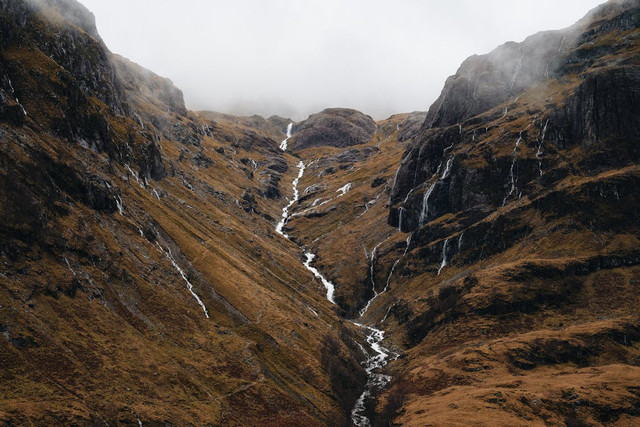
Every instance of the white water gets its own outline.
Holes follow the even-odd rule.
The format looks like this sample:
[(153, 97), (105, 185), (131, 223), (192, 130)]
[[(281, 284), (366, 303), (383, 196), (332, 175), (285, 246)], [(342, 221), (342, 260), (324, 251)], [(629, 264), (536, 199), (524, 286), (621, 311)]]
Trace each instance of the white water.
[(400, 300), (396, 301), (388, 307), (387, 312), (386, 310), (385, 316), (377, 323), (379, 324), (383, 323), (388, 317), (392, 308), (399, 302), (399, 301)]
[(337, 192), (342, 193), (337, 197), (341, 197), (351, 190), (353, 184), (349, 183), (347, 184), (336, 191)]
[(404, 206), (413, 192), (415, 188), (415, 187), (408, 192), (399, 209), (399, 215), (398, 232), (402, 232), (403, 217), (405, 209)]
[[(369, 331), (366, 340), (373, 352), (372, 356), (367, 353), (361, 345), (363, 353), (367, 355), (367, 359), (365, 363), (365, 369), (368, 379), (363, 392), (357, 401), (351, 413), (353, 423), (359, 427), (370, 426), (370, 422), (367, 417), (362, 414), (365, 408), (366, 399), (371, 396), (372, 392), (383, 387), (391, 380), (391, 376), (375, 373), (375, 371), (383, 368), (388, 362), (391, 352), (380, 344), (384, 339), (384, 331), (353, 322), (357, 326)], [(299, 173), (292, 183), (294, 194), (292, 200), (283, 209), (282, 220), (276, 225), (276, 231), (290, 241), (290, 237), (283, 232), (283, 228), (290, 216), (289, 210), (299, 198), (298, 184), (304, 173), (305, 166), (302, 160), (298, 165)], [(316, 255), (304, 249), (304, 254), (306, 259), (303, 265), (318, 279), (322, 282), (326, 290), (326, 299), (334, 304), (335, 285), (324, 277), (316, 268), (311, 265)], [(375, 296), (367, 303), (366, 308), (360, 312), (362, 316), (376, 297), (387, 290), (391, 274), (388, 279), (384, 290), (378, 294), (375, 288), (375, 282), (373, 273), (376, 250), (384, 242), (380, 242), (372, 251), (370, 258), (371, 283)], [(352, 188), (350, 183), (337, 190), (340, 194), (333, 199), (342, 197)], [(408, 252), (411, 236), (407, 240), (407, 245), (403, 257)], [(316, 317), (317, 313), (311, 308), (307, 307)], [(400, 260), (394, 264), (394, 268)]]
[(453, 162), (455, 156), (451, 156), (446, 163), (445, 169), (439, 179), (437, 177), (442, 166), (442, 161), (436, 171), (434, 175), (436, 178), (431, 185), (424, 195), (423, 200), (422, 208), (419, 219), (419, 226), (424, 225), (425, 221), (428, 217), (429, 209), (429, 200), (434, 190), (437, 183), (445, 179), (449, 176)]
[(287, 149), (287, 144), (292, 134), (292, 129), (293, 123), (291, 123), (287, 126), (286, 137), (281, 143), (280, 148), (282, 151), (286, 151)]
[[(289, 218), (301, 216), (322, 206), (342, 197), (350, 191), (352, 187), (352, 183), (349, 183), (335, 191), (341, 194), (321, 202), (321, 198), (315, 199), (310, 208), (308, 208), (302, 211), (291, 214)], [(304, 190), (306, 195), (306, 190), (310, 187)]]
[(277, 224), (276, 228), (276, 232), (284, 237), (289, 238), (287, 234), (283, 232), (283, 228), (287, 221), (289, 217), (289, 209), (298, 201), (299, 197), (298, 183), (304, 174), (305, 166), (301, 160), (298, 165), (299, 171), (297, 178), (295, 178), (292, 184), (294, 193), (293, 192), (293, 196), (288, 205), (283, 208), (281, 221)]
[(376, 389), (380, 389), (387, 385), (390, 381), (391, 377), (387, 375), (381, 374), (375, 372), (385, 367), (392, 352), (380, 344), (384, 339), (384, 331), (373, 327), (354, 322), (355, 325), (370, 332), (366, 339), (367, 343), (374, 354), (369, 356), (364, 363), (365, 370), (368, 376), (368, 380), (362, 393), (359, 397), (351, 413), (352, 422), (359, 427), (367, 427), (371, 425), (370, 421), (363, 413), (365, 409), (366, 399), (369, 398)]
[(319, 317), (318, 313), (313, 309), (310, 307), (305, 305), (306, 308), (313, 314), (314, 314), (315, 317)]
[(516, 81), (519, 73), (520, 73), (522, 65), (523, 55), (520, 56), (522, 57), (520, 57), (514, 73), (510, 82), (510, 86), (509, 88), (510, 92), (511, 92)]
[(186, 276), (184, 272), (177, 263), (173, 257), (171, 251), (169, 247), (165, 250), (163, 248), (160, 243), (156, 242), (159, 248), (167, 257), (186, 283), (189, 291), (203, 310), (206, 318), (209, 318), (208, 311), (205, 305), (197, 294), (194, 290), (192, 285)]
[(155, 195), (158, 200), (161, 200), (161, 198), (159, 194), (155, 188), (152, 191), (154, 195)]
[[(290, 217), (289, 210), (299, 199), (299, 195), (298, 184), (304, 173), (305, 167), (304, 163), (301, 160), (298, 165), (299, 173), (292, 183), (293, 191), (293, 196), (288, 205), (283, 208), (282, 217), (281, 221), (276, 225), (276, 232), (286, 238), (290, 240), (290, 236), (283, 232), (283, 228)], [(310, 252), (305, 250), (304, 254), (306, 259), (303, 265), (317, 278), (322, 282), (327, 292), (326, 297), (331, 303), (335, 304), (334, 296), (335, 288), (334, 284), (328, 280), (315, 268), (311, 266), (312, 261), (315, 259), (316, 255)], [(340, 197), (345, 194), (351, 188), (351, 184), (348, 184), (338, 191), (343, 193), (336, 197)]]
[(439, 269), (437, 275), (441, 275), (440, 274), (443, 269), (447, 264), (447, 250), (449, 239), (445, 239), (443, 246), (442, 257), (442, 261)]
[[(394, 175), (394, 177), (392, 185), (390, 192), (389, 204), (391, 204), (391, 198), (392, 196), (397, 183), (397, 180), (400, 170), (405, 162), (405, 161), (409, 159), (413, 152), (413, 149), (412, 149), (402, 158), (401, 163), (398, 167)], [(415, 172), (414, 174), (414, 181), (415, 181)], [(416, 174), (417, 172), (417, 166), (416, 168)], [(420, 156), (420, 151), (419, 153), (419, 158)], [(414, 182), (414, 186), (415, 186), (415, 182)]]
[(390, 282), (390, 281), (397, 266), (402, 260), (406, 255), (409, 250), (412, 236), (412, 234), (408, 236), (407, 240), (407, 244), (404, 252), (402, 256), (397, 260), (394, 263), (387, 278), (387, 279), (384, 290), (380, 293), (382, 293), (386, 292), (389, 286)]
[(462, 232), (459, 237), (458, 242), (458, 253), (462, 252), (461, 251), (462, 245), (463, 240), (464, 232)]
[(399, 166), (394, 175), (394, 177), (392, 185), (390, 192), (392, 195), (395, 188), (397, 182), (397, 178), (400, 171), (401, 166)]
[(329, 281), (315, 268), (311, 266), (311, 262), (314, 260), (315, 256), (314, 254), (309, 252), (305, 252), (306, 260), (304, 265), (308, 270), (314, 274), (314, 276), (320, 280), (324, 286), (326, 290), (326, 297), (331, 303), (335, 304), (334, 296), (335, 286)]
[(380, 295), (376, 289), (374, 273), (375, 262), (375, 258), (377, 250), (387, 239), (377, 244), (374, 248), (369, 256), (368, 255), (370, 266), (370, 279), (374, 296), (369, 300), (363, 309), (361, 309), (359, 313), (361, 317), (367, 312), (370, 306), (376, 298)]
[(143, 184), (140, 181), (137, 173), (132, 170), (128, 164), (125, 164), (125, 167), (127, 170), (133, 177), (136, 182), (141, 188), (145, 188)]
[(509, 178), (511, 182), (511, 187), (508, 193), (504, 199), (502, 206), (504, 207), (508, 199), (517, 189), (517, 177), (514, 170), (518, 158), (518, 154), (517, 154), (519, 146), (522, 140), (522, 132), (520, 132), (519, 137), (516, 142), (513, 152), (513, 158), (512, 163), (510, 169)]
[(25, 109), (18, 99), (19, 98), (15, 98), (16, 103), (18, 104), (21, 109), (21, 110), (26, 117), (28, 115)]
[(76, 275), (76, 274), (74, 270), (72, 268), (67, 258), (65, 257), (64, 259), (68, 268), (72, 273), (75, 277)]
[(115, 196), (116, 205), (120, 215), (124, 216), (123, 203), (122, 198), (119, 196)]
[(542, 161), (542, 155), (544, 154), (543, 147), (544, 141), (546, 134), (549, 120), (548, 118), (543, 127), (541, 134), (537, 152), (536, 157), (538, 160), (539, 172), (540, 176), (543, 176)]

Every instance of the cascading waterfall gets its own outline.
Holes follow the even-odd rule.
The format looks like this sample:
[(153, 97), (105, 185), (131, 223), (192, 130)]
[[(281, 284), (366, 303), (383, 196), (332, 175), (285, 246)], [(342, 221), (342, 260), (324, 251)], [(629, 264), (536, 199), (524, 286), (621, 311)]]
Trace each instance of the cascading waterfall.
[(287, 151), (288, 141), (292, 135), (292, 131), (293, 123), (289, 123), (289, 125), (287, 127), (286, 134), (286, 138), (281, 142), (280, 149), (283, 151)]
[(400, 301), (398, 300), (396, 301), (388, 307), (384, 317), (377, 323), (380, 324), (384, 323), (388, 317), (390, 313), (392, 308)]
[(386, 292), (389, 286), (390, 282), (390, 281), (397, 266), (402, 260), (405, 257), (409, 250), (413, 234), (410, 234), (407, 239), (406, 242), (406, 246), (405, 250), (400, 258), (395, 261), (386, 280), (385, 287), (381, 293), (382, 293)]
[(523, 56), (525, 55), (521, 55), (518, 62), (514, 73), (512, 77), (510, 82), (509, 91), (511, 92), (516, 81), (519, 73), (520, 73), (522, 66)]
[(414, 190), (414, 188), (412, 188), (407, 194), (401, 205), (399, 209), (399, 216), (398, 231), (400, 232), (404, 231), (402, 229), (403, 219), (404, 213), (406, 209), (404, 207)]
[(401, 232), (402, 232), (402, 224), (403, 216), (405, 208), (401, 206), (399, 209), (399, 216), (398, 231)]
[(305, 166), (301, 160), (298, 165), (299, 171), (298, 176), (294, 180), (292, 184), (294, 193), (292, 198), (289, 203), (289, 204), (284, 207), (282, 213), (282, 217), (280, 221), (276, 227), (276, 232), (284, 237), (289, 238), (287, 234), (283, 232), (283, 228), (287, 222), (289, 217), (289, 209), (298, 201), (299, 197), (298, 183), (304, 174)]
[[(289, 203), (283, 208), (282, 217), (275, 229), (277, 233), (290, 240), (290, 236), (283, 232), (283, 228), (290, 217), (289, 210), (299, 199), (298, 183), (304, 174), (305, 168), (304, 162), (300, 161), (298, 165), (299, 173), (292, 183), (293, 191), (293, 196)], [(304, 252), (306, 259), (303, 265), (317, 278), (322, 282), (327, 292), (326, 297), (331, 303), (335, 304), (334, 296), (335, 288), (334, 284), (328, 280), (315, 268), (311, 266), (312, 261), (315, 259), (316, 255), (306, 250)], [(337, 191), (342, 193), (337, 197), (340, 197), (350, 190), (352, 184), (348, 184)]]
[(156, 242), (161, 252), (167, 257), (186, 283), (189, 291), (203, 310), (206, 318), (209, 318), (208, 310), (203, 302), (194, 290), (192, 285), (184, 272), (177, 263), (172, 255), (171, 251), (169, 247), (166, 248), (166, 250), (161, 246), (159, 242)]
[[(382, 244), (388, 240), (388, 238), (383, 241), (377, 244), (374, 248), (369, 256), (370, 269), (370, 279), (372, 286), (372, 290), (374, 295), (367, 303), (363, 309), (361, 309), (359, 313), (361, 317), (367, 312), (370, 306), (373, 302), (380, 294), (376, 289), (374, 273), (375, 262), (375, 258), (377, 250)], [(385, 286), (385, 288), (382, 293), (387, 290)]]
[[(367, 427), (371, 425), (369, 419), (363, 414), (366, 405), (366, 401), (376, 389), (381, 389), (391, 380), (390, 376), (375, 372), (386, 366), (390, 357), (394, 353), (380, 345), (384, 339), (384, 331), (370, 326), (354, 322), (355, 325), (367, 331), (366, 340), (374, 355), (370, 355), (365, 351), (367, 358), (364, 364), (368, 379), (364, 390), (358, 399), (351, 413), (351, 417), (354, 424), (359, 427)], [(289, 210), (299, 199), (298, 184), (304, 173), (305, 166), (302, 161), (298, 164), (299, 172), (292, 184), (294, 194), (288, 205), (283, 208), (282, 218), (276, 227), (276, 232), (290, 240), (290, 236), (283, 232), (283, 227), (291, 216)], [(325, 278), (316, 268), (311, 265), (316, 255), (303, 248), (305, 257), (304, 267), (308, 269), (315, 277), (321, 281), (326, 290), (326, 299), (335, 304), (334, 296), (335, 290), (334, 284)], [(359, 314), (363, 316), (375, 298), (387, 290), (392, 273), (390, 274), (383, 291), (378, 293), (375, 286), (374, 271), (375, 255), (379, 246), (385, 242), (380, 242), (372, 251), (370, 258), (370, 270), (372, 287), (374, 292), (374, 297), (368, 301), (365, 307)], [(334, 198), (343, 197), (352, 188), (350, 183), (337, 190), (340, 194)], [(407, 239), (407, 246), (401, 258), (394, 265), (392, 271), (408, 251), (411, 239), (411, 234)], [(308, 307), (316, 316), (317, 314), (314, 310)], [(394, 354), (396, 358), (400, 355)]]
[(447, 251), (449, 239), (445, 239), (443, 246), (442, 255), (442, 260), (437, 275), (440, 275), (441, 272), (447, 264)]
[(125, 164), (125, 168), (131, 175), (139, 186), (144, 189), (146, 187), (141, 182), (137, 173), (131, 169), (129, 165), (127, 164)]
[[(374, 356), (369, 356), (364, 365), (368, 378), (364, 391), (359, 397), (351, 413), (352, 422), (359, 427), (368, 427), (371, 425), (370, 421), (363, 413), (366, 406), (366, 399), (369, 398), (376, 389), (380, 389), (387, 385), (391, 380), (390, 376), (374, 372), (385, 367), (392, 354), (392, 352), (380, 344), (384, 339), (384, 331), (373, 327), (354, 322), (355, 325), (370, 332), (366, 339), (367, 343), (374, 352)], [(396, 353), (395, 358), (399, 357)]]
[(510, 190), (504, 199), (502, 206), (504, 207), (508, 199), (517, 189), (517, 178), (515, 170), (516, 163), (518, 158), (518, 149), (521, 143), (522, 139), (522, 132), (520, 132), (513, 151), (513, 158), (510, 169), (509, 177), (511, 184)]
[(318, 279), (319, 279), (324, 286), (326, 290), (326, 297), (331, 303), (335, 304), (334, 295), (335, 289), (335, 285), (324, 277), (317, 269), (311, 266), (311, 262), (313, 261), (316, 256), (310, 252), (305, 252), (306, 261), (304, 262), (304, 266)]
[(445, 170), (438, 180), (438, 175), (440, 170), (442, 166), (442, 161), (436, 171), (434, 175), (436, 178), (428, 189), (424, 194), (422, 207), (419, 219), (419, 226), (421, 227), (425, 222), (428, 217), (429, 209), (429, 199), (434, 190), (437, 183), (445, 179), (449, 176), (451, 169), (455, 156), (451, 156), (446, 163)]
[(120, 215), (124, 216), (123, 203), (122, 199), (120, 196), (116, 196), (114, 197), (116, 204), (117, 208)]
[(540, 176), (543, 176), (542, 161), (542, 156), (544, 153), (543, 148), (544, 140), (546, 135), (549, 119), (547, 119), (545, 123), (541, 132), (540, 139), (536, 155), (536, 157), (538, 160), (539, 172)]
[[(373, 327), (354, 322), (356, 326), (370, 331), (370, 334), (366, 337), (367, 342), (375, 354), (372, 356), (367, 355), (367, 359), (364, 363), (368, 378), (365, 388), (360, 396), (351, 412), (352, 422), (359, 427), (367, 427), (371, 425), (369, 419), (362, 413), (365, 411), (366, 399), (370, 397), (375, 389), (381, 389), (388, 384), (391, 379), (391, 376), (375, 373), (379, 370), (385, 367), (388, 363), (388, 359), (393, 352), (380, 345), (384, 339), (384, 331)], [(394, 264), (390, 272), (386, 282), (385, 287), (380, 293), (376, 292), (373, 273), (374, 271), (375, 253), (380, 246), (390, 238), (390, 237), (376, 246), (372, 252), (370, 266), (371, 281), (374, 289), (374, 295), (367, 303), (364, 309), (360, 311), (360, 317), (364, 316), (373, 301), (388, 290), (389, 284), (394, 271), (396, 267), (409, 251), (412, 235), (411, 233), (407, 239), (407, 245), (403, 254)], [(382, 323), (387, 317), (394, 303), (387, 311), (384, 317), (379, 323)], [(399, 354), (395, 354), (394, 360), (398, 358)]]
[(394, 175), (394, 177), (392, 185), (390, 192), (392, 195), (395, 188), (397, 180), (398, 175), (401, 167), (399, 166)]

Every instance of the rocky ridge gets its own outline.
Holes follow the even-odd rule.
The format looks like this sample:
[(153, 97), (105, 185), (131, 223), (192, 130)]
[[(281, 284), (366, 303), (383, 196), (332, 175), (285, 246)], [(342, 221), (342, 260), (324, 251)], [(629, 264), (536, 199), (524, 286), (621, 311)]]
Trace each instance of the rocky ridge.
[[(181, 92), (168, 81), (108, 51), (96, 33), (92, 16), (73, 0), (0, 1), (0, 212), (5, 220), (0, 225), (0, 321), (1, 421), (14, 424), (143, 424), (344, 425), (369, 419), (373, 425), (463, 425), (472, 419), (480, 425), (633, 424), (638, 417), (638, 282), (640, 278), (638, 132), (639, 15), (637, 1), (609, 1), (568, 30), (540, 34), (465, 61), (428, 113), (401, 114), (376, 123), (362, 113), (332, 108), (294, 126), (289, 150), (278, 148), (290, 121), (284, 118), (239, 117), (186, 110)], [(363, 398), (358, 418), (352, 412), (365, 387), (374, 349), (364, 341), (369, 333), (348, 318), (381, 332), (391, 363), (373, 373), (391, 376)], [(323, 284), (304, 266), (306, 253), (314, 253), (313, 266), (335, 285), (335, 306), (326, 300)], [(274, 230), (296, 180), (299, 196), (291, 206), (284, 239)]]

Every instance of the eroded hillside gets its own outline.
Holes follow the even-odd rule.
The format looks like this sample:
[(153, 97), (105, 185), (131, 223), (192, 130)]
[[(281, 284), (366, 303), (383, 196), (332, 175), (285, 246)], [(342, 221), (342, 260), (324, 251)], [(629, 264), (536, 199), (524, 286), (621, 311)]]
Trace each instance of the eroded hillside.
[(108, 51), (96, 31), (93, 16), (74, 0), (0, 0), (0, 255), (3, 267), (0, 271), (0, 420), (11, 424), (332, 425), (468, 425), (561, 425), (634, 424), (640, 407), (640, 336), (638, 318), (640, 183), (640, 8), (636, 1), (609, 1), (569, 29), (542, 33), (465, 61), (427, 113), (399, 114), (378, 122), (354, 110), (330, 108), (296, 124), (282, 117), (242, 117), (186, 110), (181, 92), (170, 81)]
[[(312, 274), (304, 268), (296, 247), (273, 231), (290, 186), (296, 159), (277, 148), (289, 121), (282, 119), (236, 119), (186, 111), (181, 92), (169, 82), (109, 52), (97, 35), (91, 14), (74, 1), (1, 1), (0, 14), (1, 147), (0, 170), (1, 250), (2, 264), (0, 304), (2, 399), (0, 419), (12, 424), (137, 423), (268, 425), (299, 424), (322, 425), (347, 419), (351, 403), (343, 403), (343, 388), (337, 389), (338, 372), (356, 393), (366, 380), (357, 360), (343, 342), (353, 346), (353, 326), (343, 325)], [(327, 357), (323, 345), (334, 349)]]

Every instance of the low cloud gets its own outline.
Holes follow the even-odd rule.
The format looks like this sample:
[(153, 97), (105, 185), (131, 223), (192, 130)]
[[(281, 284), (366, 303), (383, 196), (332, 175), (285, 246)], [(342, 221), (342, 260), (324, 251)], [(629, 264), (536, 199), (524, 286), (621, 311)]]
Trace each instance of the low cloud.
[(110, 49), (174, 81), (184, 92), (188, 108), (213, 110), (241, 114), (276, 114), (300, 119), (311, 113), (330, 106), (351, 107), (380, 118), (399, 112), (426, 110), (437, 97), (447, 76), (453, 74), (464, 59), (474, 53), (484, 53), (509, 40), (520, 41), (536, 31), (562, 28), (572, 24), (601, 2), (597, 0), (541, 0), (530, 2), (500, 0), (432, 2), (413, 0), (384, 1), (380, 0), (240, 0), (228, 1), (184, 0), (180, 2), (165, 0), (79, 0), (95, 13), (99, 31)]

